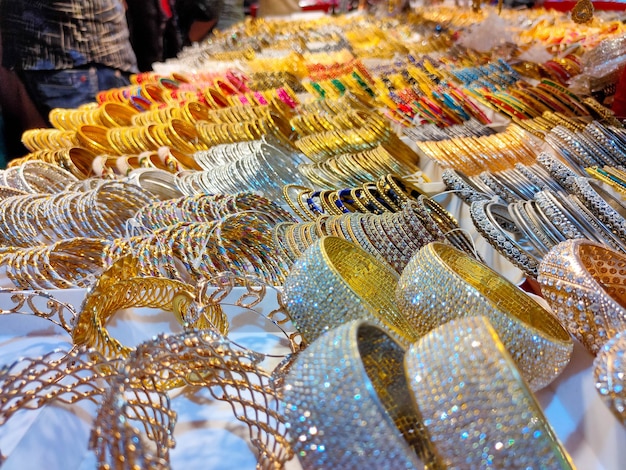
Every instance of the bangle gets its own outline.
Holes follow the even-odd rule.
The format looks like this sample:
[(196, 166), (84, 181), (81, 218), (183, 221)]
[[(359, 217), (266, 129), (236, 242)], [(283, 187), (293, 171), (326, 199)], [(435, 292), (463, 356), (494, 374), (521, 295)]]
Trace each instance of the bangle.
[(603, 223), (610, 228), (613, 233), (622, 240), (626, 240), (626, 207), (624, 207), (618, 198), (611, 194), (610, 190), (606, 190), (602, 187), (601, 183), (595, 180), (580, 177), (573, 179), (571, 183), (573, 190), (576, 195), (589, 210)]
[(403, 367), (404, 349), (381, 328), (356, 319), (329, 331), (307, 347), (294, 362), (285, 381), (283, 408), (289, 427), (292, 445), (304, 468), (387, 468), (418, 469), (427, 464), (429, 468), (437, 468), (437, 453), (432, 450), (428, 436), (424, 434), (421, 415), (413, 405)]
[(106, 328), (106, 322), (119, 310), (132, 307), (143, 307), (160, 308), (171, 311), (174, 309), (173, 299), (180, 293), (187, 293), (193, 297), (194, 287), (182, 282), (163, 278), (138, 277), (139, 269), (137, 262), (130, 257), (120, 259), (103, 274), (86, 297), (72, 333), (73, 342), (77, 346), (83, 345), (94, 348), (108, 358), (127, 358), (132, 348), (123, 345), (118, 341), (110, 336)]
[(415, 254), (403, 272), (396, 290), (397, 305), (421, 336), (448, 321), (467, 316), (486, 316), (490, 320), (530, 387), (534, 390), (543, 388), (555, 379), (568, 363), (573, 347), (569, 335), (556, 318), (514, 285), (486, 266), (463, 252), (448, 245), (434, 242), (428, 245)]
[(532, 278), (536, 278), (539, 260), (532, 251), (532, 247), (525, 248), (506, 232), (510, 229), (520, 232), (510, 218), (507, 206), (492, 200), (480, 200), (472, 202), (470, 209), (470, 214), (473, 222), (477, 230), (499, 253)]
[(435, 447), (442, 468), (546, 468), (572, 470), (574, 466), (546, 419), (539, 405), (508, 354), (496, 330), (485, 317), (471, 316), (446, 323), (429, 333), (412, 346), (405, 356), (405, 367), (407, 378), (417, 408), (423, 417), (426, 431)]
[(626, 276), (624, 268), (626, 256), (599, 243), (583, 239), (564, 241), (553, 248), (544, 258), (539, 267), (539, 275), (537, 279), (541, 286), (542, 293), (555, 313), (571, 334), (577, 338), (592, 354), (596, 354), (605, 342), (621, 331), (626, 330), (626, 312), (622, 298)]
[(310, 343), (328, 330), (353, 319), (364, 318), (393, 331), (395, 336), (405, 343), (416, 339), (412, 327), (399, 312), (390, 296), (397, 282), (397, 275), (390, 266), (381, 262), (373, 256), (351, 243), (336, 237), (323, 237), (304, 252), (292, 267), (284, 283), (284, 301), (291, 318), (304, 340)]
[(594, 362), (594, 372), (595, 386), (603, 401), (622, 424), (626, 424), (626, 410), (623, 406), (626, 399), (626, 383), (624, 372), (626, 369), (626, 363), (624, 363), (624, 357), (626, 350), (626, 332), (619, 332), (612, 338), (607, 341), (599, 350)]

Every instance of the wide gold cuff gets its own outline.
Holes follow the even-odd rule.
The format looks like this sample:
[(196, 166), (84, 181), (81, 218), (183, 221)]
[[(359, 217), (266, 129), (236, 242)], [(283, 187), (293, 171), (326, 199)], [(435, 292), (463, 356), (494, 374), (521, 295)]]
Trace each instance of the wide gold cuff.
[(460, 250), (445, 244), (435, 242), (428, 245), (415, 254), (403, 272), (397, 287), (396, 296), (398, 306), (420, 336), (449, 321), (468, 316), (486, 316), (491, 322), (531, 388), (537, 390), (547, 385), (558, 376), (568, 363), (573, 347), (572, 339), (556, 318), (525, 293), (497, 273)]

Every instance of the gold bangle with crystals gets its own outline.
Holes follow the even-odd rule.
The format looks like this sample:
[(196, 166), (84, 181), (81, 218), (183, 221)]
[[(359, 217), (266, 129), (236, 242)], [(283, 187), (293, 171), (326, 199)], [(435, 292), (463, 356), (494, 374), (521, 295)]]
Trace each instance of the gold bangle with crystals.
[(305, 251), (292, 267), (284, 283), (284, 301), (293, 322), (305, 341), (311, 342), (328, 330), (353, 319), (364, 318), (391, 330), (400, 341), (409, 343), (417, 338), (412, 327), (397, 309), (393, 301), (393, 293), (397, 283), (397, 275), (390, 266), (383, 263), (356, 245), (336, 237), (322, 237)]
[(476, 316), (453, 320), (432, 331), (412, 346), (405, 356), (407, 380), (417, 407), (424, 418), (426, 431), (435, 446), (443, 468), (544, 468), (570, 470), (574, 468), (570, 458), (548, 423), (533, 395), (524, 381), (495, 330), (485, 317)]
[(422, 418), (413, 405), (405, 375), (402, 371), (405, 350), (387, 334), (385, 330), (361, 320), (354, 320), (333, 329), (320, 337), (296, 358), (287, 377), (283, 401), (292, 444), (304, 468), (371, 468), (422, 469), (426, 463), (428, 468), (441, 469), (423, 431)]
[(497, 273), (460, 250), (436, 241), (426, 246), (413, 256), (403, 272), (396, 290), (397, 305), (421, 336), (442, 324), (460, 317), (482, 315), (488, 317), (531, 388), (535, 390), (543, 388), (555, 379), (568, 363), (573, 349), (573, 343), (569, 335), (556, 318), (526, 294)]
[(619, 332), (626, 330), (626, 255), (613, 250), (602, 244), (584, 239), (563, 241), (551, 249), (539, 265), (539, 275), (537, 279), (541, 286), (542, 293), (555, 313), (571, 334), (577, 338), (592, 354), (597, 354), (603, 344)]

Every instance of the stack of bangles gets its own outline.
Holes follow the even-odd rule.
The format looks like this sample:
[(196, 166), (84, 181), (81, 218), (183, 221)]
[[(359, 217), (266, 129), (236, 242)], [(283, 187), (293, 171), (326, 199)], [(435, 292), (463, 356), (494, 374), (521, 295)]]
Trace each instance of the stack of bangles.
[(253, 140), (257, 140), (266, 135), (270, 135), (288, 145), (292, 140), (292, 130), (288, 123), (282, 116), (266, 111), (265, 115), (254, 119), (233, 123), (212, 123), (208, 121), (198, 121), (196, 127), (199, 137), (208, 147), (203, 149), (198, 147), (197, 150), (205, 150), (215, 145)]
[(270, 285), (281, 285), (288, 270), (287, 262), (278, 254), (273, 245), (272, 232), (275, 222), (272, 216), (254, 211), (233, 213), (216, 220), (205, 222), (181, 222), (155, 229), (143, 235), (134, 237), (128, 241), (129, 250), (135, 253), (143, 274), (153, 276), (179, 280), (188, 282), (190, 277), (195, 281), (213, 277), (221, 272), (233, 272), (239, 275), (254, 274)]
[(0, 265), (8, 278), (17, 288), (25, 290), (40, 289), (65, 289), (77, 287), (81, 288), (90, 286), (97, 278), (115, 259), (124, 254), (124, 250), (116, 244), (102, 239), (94, 239), (78, 237), (59, 241), (49, 246), (37, 246), (29, 248), (9, 249), (0, 254)]
[(485, 171), (498, 171), (514, 167), (518, 163), (531, 165), (535, 160), (535, 152), (524, 139), (524, 135), (517, 130), (515, 126), (509, 126), (505, 132), (479, 137), (455, 138), (443, 141), (433, 142), (417, 142), (418, 146), (425, 155), (445, 168), (449, 167), (462, 172), (466, 175), (473, 176)]
[(292, 444), (305, 467), (418, 469), (425, 468), (456, 468), (490, 466), (498, 468), (529, 468), (541, 466), (557, 469), (572, 469), (574, 464), (562, 446), (489, 321), (484, 317), (470, 317), (452, 321), (437, 328), (406, 349), (382, 328), (362, 320), (349, 322), (320, 337), (297, 358), (287, 378), (283, 402)]
[(409, 175), (414, 175), (426, 182), (427, 178), (421, 171), (418, 165), (419, 159), (416, 154), (413, 158), (407, 159), (402, 153), (398, 153), (400, 149), (389, 143), (384, 143), (364, 151), (356, 153), (348, 153), (330, 157), (320, 162), (308, 163), (303, 163), (298, 166), (299, 172), (314, 184), (324, 188), (333, 188), (343, 185), (351, 185), (370, 182), (383, 176), (387, 173), (393, 173)]
[(493, 129), (480, 123), (480, 122), (474, 119), (470, 119), (464, 123), (441, 128), (433, 124), (427, 124), (411, 127), (402, 128), (402, 133), (414, 142), (427, 141), (437, 141), (450, 139), (456, 137), (477, 137), (491, 135), (495, 133)]
[(441, 207), (428, 197), (421, 196), (415, 201), (407, 201), (400, 212), (387, 212), (383, 214), (353, 213), (318, 217), (315, 222), (291, 223), (278, 223), (271, 232), (275, 245), (285, 260), (295, 261), (319, 238), (325, 236), (339, 237), (356, 244), (375, 257), (390, 264), (398, 273), (402, 271), (413, 254), (430, 241), (448, 241), (473, 256), (477, 256), (471, 239), (461, 232), (457, 223), (446, 211), (440, 211)]
[(619, 194), (613, 194), (609, 187), (604, 188), (599, 180), (591, 180), (573, 175), (568, 176), (566, 187), (554, 190), (548, 188), (535, 192), (529, 200), (522, 199), (506, 204), (482, 197), (475, 197), (471, 203), (470, 214), (477, 229), (494, 248), (532, 277), (536, 277), (538, 263), (549, 250), (559, 243), (569, 239), (583, 238), (601, 243), (617, 251), (626, 252), (626, 206), (621, 202)]
[(196, 152), (193, 156), (200, 169), (207, 170), (212, 170), (216, 168), (243, 158), (243, 157), (258, 154), (269, 154), (276, 153), (285, 155), (286, 159), (284, 163), (293, 166), (297, 165), (308, 160), (283, 141), (267, 134), (256, 140), (246, 141), (216, 145), (205, 151)]
[(305, 187), (293, 185), (287, 185), (283, 187), (283, 198), (297, 216), (304, 221), (315, 221), (320, 215), (338, 215), (355, 212), (380, 214), (386, 212), (396, 212), (401, 210), (404, 203), (410, 200), (416, 200), (423, 193), (418, 189), (403, 180), (395, 174), (386, 174), (374, 183), (368, 183), (352, 188), (337, 190), (318, 191)]
[(155, 200), (154, 196), (135, 185), (121, 182), (107, 182), (92, 190), (61, 192), (53, 195), (45, 194), (33, 194), (13, 196), (0, 200), (0, 226), (2, 230), (2, 241), (4, 245), (25, 247), (77, 237), (105, 237), (110, 239), (125, 236), (125, 222), (135, 214), (137, 210)]
[(207, 222), (221, 219), (231, 214), (242, 212), (261, 213), (274, 223), (295, 221), (293, 217), (275, 202), (251, 192), (246, 192), (228, 195), (220, 194), (213, 195), (201, 194), (154, 202), (139, 209), (134, 218), (141, 228), (152, 230), (169, 226), (182, 222)]
[[(71, 173), (53, 164), (42, 161), (32, 160), (23, 163), (22, 165), (10, 167), (0, 171), (0, 187), (6, 191), (7, 188), (12, 188), (19, 192), (36, 194), (37, 193), (57, 193), (66, 190), (70, 186), (79, 182), (78, 178)], [(10, 195), (5, 193), (3, 196)], [(18, 195), (17, 191), (14, 195)]]
[(296, 147), (303, 153), (312, 160), (316, 162), (320, 162), (330, 157), (341, 154), (348, 153), (353, 153), (374, 148), (382, 143), (386, 143), (391, 146), (399, 145), (398, 153), (402, 156), (411, 153), (403, 147), (406, 147), (390, 129), (379, 129), (375, 126), (368, 123), (368, 125), (342, 130), (332, 130), (308, 135), (300, 137), (295, 143)]
[[(198, 193), (222, 193), (229, 194), (252, 190), (258, 192), (271, 199), (280, 199), (283, 185), (289, 183), (303, 184), (303, 180), (296, 169), (299, 157), (290, 149), (282, 145), (275, 145), (273, 140), (265, 137), (261, 139), (208, 151), (207, 159), (203, 153), (199, 155), (199, 162), (207, 166), (208, 170), (193, 172), (185, 172), (176, 176), (176, 184), (183, 194), (190, 195)], [(214, 157), (219, 150), (222, 163), (212, 167), (207, 160), (212, 153)]]

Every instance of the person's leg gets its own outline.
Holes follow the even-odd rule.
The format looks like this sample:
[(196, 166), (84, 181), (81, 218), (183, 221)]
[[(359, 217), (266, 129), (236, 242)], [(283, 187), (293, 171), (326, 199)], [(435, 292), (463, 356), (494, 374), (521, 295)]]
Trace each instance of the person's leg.
[(2, 108), (0, 108), (0, 168), (5, 168), (6, 164), (8, 152), (6, 148), (5, 141), (5, 129)]
[(4, 123), (4, 139), (7, 161), (25, 155), (28, 151), (21, 142), (21, 137), (23, 132), (28, 129), (45, 127), (48, 125), (35, 106), (22, 82), (14, 72), (0, 66), (0, 108), (2, 108)]

